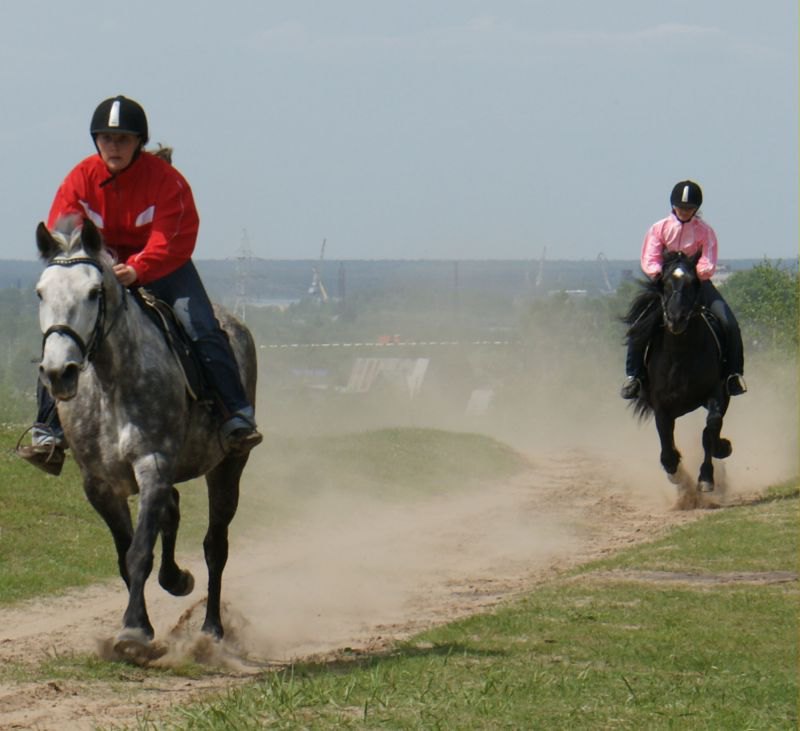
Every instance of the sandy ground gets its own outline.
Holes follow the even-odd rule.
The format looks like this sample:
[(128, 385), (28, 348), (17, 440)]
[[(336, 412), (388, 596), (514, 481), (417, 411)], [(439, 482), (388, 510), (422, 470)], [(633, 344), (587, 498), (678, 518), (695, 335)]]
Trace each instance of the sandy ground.
[[(564, 568), (655, 537), (673, 526), (702, 518), (707, 512), (675, 510), (676, 492), (658, 467), (654, 426), (637, 424), (616, 403), (612, 427), (553, 428), (549, 443), (532, 432), (529, 444), (518, 444), (530, 456), (531, 470), (510, 481), (486, 485), (479, 489), (405, 503), (357, 500), (342, 494), (325, 494), (292, 523), (237, 539), (232, 549), (224, 583), (226, 642), (210, 645), (198, 633), (203, 594), (199, 589), (185, 599), (170, 598), (151, 580), (148, 587), (148, 605), (159, 642), (169, 650), (157, 664), (168, 665), (194, 656), (217, 669), (199, 680), (153, 674), (143, 681), (95, 682), (62, 681), (0, 684), (0, 728), (41, 729), (87, 729), (135, 723), (138, 717), (157, 718), (171, 707), (245, 681), (254, 675), (301, 658), (330, 657), (344, 650), (377, 651), (424, 628), (486, 609), (529, 590)], [(0, 611), (0, 662), (30, 663), (34, 667), (53, 656), (104, 652), (121, 619), (126, 597), (119, 581)], [(731, 411), (726, 430), (736, 446), (733, 456), (719, 472), (719, 502), (724, 505), (797, 473), (797, 413), (781, 408), (780, 395), (764, 387), (759, 397), (745, 396)], [(690, 416), (678, 434), (687, 464), (698, 464), (698, 420)], [(245, 480), (244, 493), (258, 489), (259, 460), (255, 454)], [(186, 559), (200, 586), (205, 583), (205, 569), (200, 560)], [(579, 438), (581, 428), (591, 432), (591, 439)]]

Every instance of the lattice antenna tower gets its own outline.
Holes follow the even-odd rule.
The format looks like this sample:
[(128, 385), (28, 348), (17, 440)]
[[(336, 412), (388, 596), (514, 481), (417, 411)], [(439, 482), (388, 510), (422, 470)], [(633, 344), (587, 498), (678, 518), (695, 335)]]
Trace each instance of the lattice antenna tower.
[(235, 316), (243, 322), (246, 320), (246, 311), (249, 275), (252, 270), (252, 263), (253, 257), (248, 238), (247, 230), (243, 228), (241, 243), (236, 255), (236, 297), (233, 311)]

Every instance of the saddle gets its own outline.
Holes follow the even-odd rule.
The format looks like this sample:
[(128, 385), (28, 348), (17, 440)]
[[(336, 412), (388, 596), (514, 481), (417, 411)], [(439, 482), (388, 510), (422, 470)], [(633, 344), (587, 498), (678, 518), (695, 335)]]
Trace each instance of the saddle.
[(198, 401), (211, 400), (212, 392), (205, 378), (199, 356), (190, 338), (175, 311), (169, 304), (157, 298), (150, 292), (140, 287), (130, 290), (133, 298), (163, 335), (182, 372), (187, 392), (191, 399)]

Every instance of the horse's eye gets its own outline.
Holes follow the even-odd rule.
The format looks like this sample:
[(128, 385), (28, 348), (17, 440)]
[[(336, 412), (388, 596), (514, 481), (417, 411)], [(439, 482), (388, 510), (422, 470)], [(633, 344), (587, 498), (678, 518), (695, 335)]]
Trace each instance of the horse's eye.
[(89, 291), (88, 297), (89, 301), (96, 301), (99, 297), (101, 292), (101, 288), (95, 288)]

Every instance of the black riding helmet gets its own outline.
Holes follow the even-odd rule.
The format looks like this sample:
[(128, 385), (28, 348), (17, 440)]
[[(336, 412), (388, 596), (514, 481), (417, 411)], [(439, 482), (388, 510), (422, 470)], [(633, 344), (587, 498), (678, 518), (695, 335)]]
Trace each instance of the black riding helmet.
[(698, 184), (689, 180), (677, 182), (671, 193), (670, 201), (672, 207), (693, 207), (698, 208), (701, 206), (703, 198), (702, 190)]
[(119, 95), (103, 101), (98, 105), (92, 116), (90, 127), (90, 133), (96, 145), (96, 135), (105, 132), (117, 132), (134, 134), (138, 136), (141, 142), (140, 147), (144, 146), (148, 140), (148, 126), (147, 119), (144, 109), (134, 100)]

